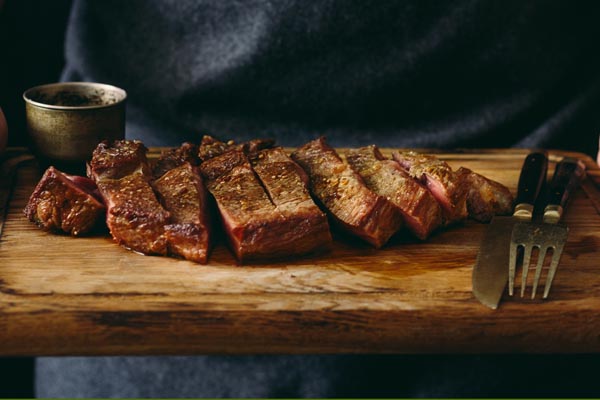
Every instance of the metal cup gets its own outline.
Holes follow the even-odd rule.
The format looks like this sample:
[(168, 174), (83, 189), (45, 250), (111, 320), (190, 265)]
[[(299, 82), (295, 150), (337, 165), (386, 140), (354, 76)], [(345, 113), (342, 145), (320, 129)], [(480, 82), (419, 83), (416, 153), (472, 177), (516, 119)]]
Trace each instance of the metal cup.
[(23, 93), (26, 109), (26, 123), (31, 149), (45, 164), (82, 166), (89, 160), (97, 144), (103, 140), (123, 139), (125, 134), (125, 115), (126, 91), (111, 85), (88, 82), (66, 82), (49, 84), (33, 87)]

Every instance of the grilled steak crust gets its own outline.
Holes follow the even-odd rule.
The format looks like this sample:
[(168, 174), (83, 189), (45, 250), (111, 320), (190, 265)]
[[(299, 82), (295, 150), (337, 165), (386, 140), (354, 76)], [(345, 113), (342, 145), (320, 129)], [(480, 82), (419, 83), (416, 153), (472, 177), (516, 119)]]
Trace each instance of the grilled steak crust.
[(24, 210), (25, 215), (30, 221), (35, 223), (42, 229), (46, 231), (65, 232), (75, 237), (89, 232), (102, 218), (105, 212), (105, 207), (94, 194), (96, 187), (95, 183), (88, 178), (68, 175), (51, 166), (47, 169), (31, 195), (27, 205)]
[(236, 167), (244, 167), (248, 166), (251, 169), (248, 158), (243, 152), (242, 150), (232, 150), (213, 158), (200, 164), (200, 171), (204, 178), (208, 180), (206, 184), (210, 192), (210, 182), (215, 180), (224, 175), (230, 174)]
[(304, 170), (286, 154), (285, 150), (279, 146), (275, 148), (263, 150), (255, 154), (252, 158), (252, 167), (259, 177), (272, 200), (278, 207), (292, 208), (298, 205), (319, 210), (320, 213), (324, 215), (316, 205), (312, 199), (308, 189), (309, 179)]
[(182, 165), (187, 162), (193, 166), (197, 166), (199, 162), (198, 155), (198, 145), (187, 142), (181, 145), (180, 147), (162, 151), (161, 155), (153, 167), (152, 172), (154, 178), (158, 179), (167, 172)]
[(467, 185), (451, 168), (447, 163), (431, 155), (427, 155), (411, 151), (407, 152), (394, 152), (393, 157), (411, 176), (420, 181), (429, 189), (441, 206), (445, 225), (462, 220), (468, 217), (467, 202), (466, 203), (467, 191)]
[(489, 222), (494, 215), (507, 215), (511, 213), (514, 199), (509, 189), (498, 182), (494, 181), (474, 172), (467, 168), (461, 167), (455, 173), (467, 184), (467, 204), (469, 216), (474, 219), (481, 222)]
[(328, 145), (323, 137), (306, 144), (292, 153), (292, 157), (306, 172), (310, 181), (310, 190), (340, 226), (349, 232), (360, 237), (378, 248), (384, 245), (402, 226), (402, 217), (397, 207), (385, 198), (374, 193), (368, 189), (358, 174), (353, 171), (349, 165), (345, 164), (333, 148)]
[(205, 161), (225, 153), (232, 150), (238, 150), (248, 155), (253, 154), (261, 150), (273, 147), (275, 141), (271, 139), (254, 139), (243, 143), (237, 144), (232, 140), (225, 142), (220, 141), (212, 136), (204, 135), (202, 139), (198, 152), (198, 156), (200, 160)]
[(102, 142), (94, 151), (89, 165), (88, 172), (95, 181), (107, 207), (107, 224), (113, 237), (116, 242), (132, 250), (147, 254), (165, 255), (167, 251), (167, 242), (164, 230), (164, 226), (168, 223), (170, 215), (160, 204), (149, 183), (149, 166), (146, 157), (146, 148), (138, 141), (116, 141), (111, 145)]
[(167, 240), (169, 253), (180, 256), (191, 261), (205, 264), (209, 253), (211, 232), (208, 205), (208, 196), (197, 167), (193, 166), (187, 161), (179, 166), (166, 171), (161, 177), (153, 182), (152, 186), (158, 194), (162, 204), (171, 216), (169, 224), (165, 226), (165, 235)]
[(396, 206), (402, 214), (405, 224), (412, 233), (421, 240), (425, 239), (437, 228), (441, 225), (442, 219), (441, 208), (431, 193), (413, 178), (393, 160), (386, 159), (381, 153), (377, 146), (372, 145), (355, 149), (351, 149), (346, 152), (346, 158), (351, 167), (362, 177), (368, 188), (377, 194), (386, 198)]
[(117, 140), (111, 144), (106, 141), (101, 142), (96, 148), (93, 153), (91, 162), (88, 166), (88, 175), (96, 181), (104, 179), (119, 179), (135, 172), (149, 176), (150, 168), (148, 161), (146, 157), (147, 149), (142, 142), (135, 140)]
[(199, 147), (198, 156), (202, 162), (207, 161), (228, 151), (235, 149), (235, 145), (233, 141), (223, 142), (209, 135), (205, 135), (202, 139), (201, 143)]
[(254, 139), (247, 142), (243, 142), (244, 150), (247, 154), (251, 155), (261, 150), (266, 149), (272, 148), (275, 144), (275, 139)]
[[(315, 250), (309, 236), (315, 231), (313, 217), (302, 210), (292, 213), (283, 212), (270, 199), (254, 171), (248, 159), (242, 150), (230, 150), (201, 164), (200, 168), (209, 191), (215, 198), (230, 247), (240, 261), (286, 257), (308, 253)], [(317, 244), (322, 247), (322, 241)]]
[(210, 231), (200, 224), (192, 223), (178, 223), (176, 224), (169, 224), (165, 226), (165, 235), (167, 239), (169, 253), (175, 255), (182, 257), (187, 260), (202, 264), (206, 264), (208, 259), (208, 255), (210, 248)]
[(332, 240), (329, 228), (327, 217), (314, 202), (307, 187), (308, 178), (303, 170), (280, 148), (276, 148), (263, 150), (255, 154), (252, 161), (253, 170), (259, 178), (276, 209), (280, 213), (288, 220), (291, 231), (288, 235), (290, 243), (293, 243), (296, 254), (302, 254), (312, 252), (316, 250), (329, 248)]

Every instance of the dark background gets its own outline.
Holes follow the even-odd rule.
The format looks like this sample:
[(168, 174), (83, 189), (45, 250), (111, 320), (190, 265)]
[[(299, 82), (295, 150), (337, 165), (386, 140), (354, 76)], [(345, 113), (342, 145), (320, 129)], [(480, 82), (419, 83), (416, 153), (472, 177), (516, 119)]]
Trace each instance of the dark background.
[(65, 29), (71, 3), (69, 0), (38, 1), (34, 0), (5, 0), (4, 8), (0, 13), (0, 103), (9, 125), (9, 145), (25, 145), (25, 138), (14, 133), (24, 131), (24, 105), (21, 100), (23, 92), (28, 88), (40, 84), (58, 81), (64, 63), (63, 46)]
[[(348, 382), (346, 397), (432, 397), (436, 398), (453, 397), (465, 398), (474, 397), (495, 397), (506, 398), (510, 397), (579, 398), (600, 398), (600, 383), (596, 375), (600, 368), (600, 357), (596, 355), (513, 355), (411, 355), (403, 356), (404, 363), (398, 363), (398, 358), (390, 356), (370, 356), (369, 365), (377, 365), (376, 371), (357, 368), (353, 381)], [(0, 358), (0, 397), (34, 397), (33, 382), (34, 364), (32, 358)], [(443, 375), (434, 381), (428, 371), (433, 365)], [(365, 373), (373, 378), (367, 382), (364, 378)]]
[[(24, 104), (13, 99), (21, 99), (22, 94), (27, 88), (39, 84), (57, 81), (64, 62), (63, 53), (64, 32), (71, 4), (70, 0), (37, 1), (33, 0), (6, 0), (4, 7), (0, 14), (0, 104), (6, 116), (11, 134), (9, 138), (9, 145), (25, 145), (25, 138), (14, 133), (24, 131)], [(34, 397), (33, 382), (34, 360), (30, 358), (0, 358), (0, 397)]]

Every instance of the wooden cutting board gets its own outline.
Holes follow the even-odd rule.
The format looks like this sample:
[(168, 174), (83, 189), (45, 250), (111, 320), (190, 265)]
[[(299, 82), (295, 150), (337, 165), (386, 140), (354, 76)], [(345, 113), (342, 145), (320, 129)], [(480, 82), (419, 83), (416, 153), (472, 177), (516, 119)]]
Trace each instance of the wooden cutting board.
[[(356, 240), (336, 235), (334, 249), (328, 254), (267, 264), (239, 266), (223, 244), (217, 244), (206, 266), (176, 259), (138, 255), (116, 245), (107, 234), (79, 239), (42, 232), (24, 218), (22, 210), (41, 173), (34, 162), (23, 162), (18, 169), (0, 243), (0, 355), (190, 354), (207, 353), (390, 353), (447, 352), (600, 352), (600, 197), (591, 177), (600, 177), (600, 172), (591, 159), (583, 154), (552, 151), (551, 162), (567, 155), (582, 157), (589, 169), (588, 178), (574, 195), (564, 218), (572, 230), (550, 295), (546, 301), (504, 297), (499, 309), (491, 310), (478, 303), (471, 293), (471, 273), (485, 225), (470, 221), (438, 232), (424, 243), (401, 233), (380, 251)], [(438, 153), (454, 167), (465, 166), (505, 184), (515, 193), (519, 171), (527, 151), (507, 149)]]

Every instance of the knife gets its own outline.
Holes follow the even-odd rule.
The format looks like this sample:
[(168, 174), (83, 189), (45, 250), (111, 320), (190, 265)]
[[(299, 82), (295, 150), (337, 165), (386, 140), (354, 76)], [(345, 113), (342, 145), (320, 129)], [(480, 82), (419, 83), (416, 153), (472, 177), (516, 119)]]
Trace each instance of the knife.
[(475, 297), (483, 304), (493, 309), (497, 308), (508, 281), (508, 272), (510, 241), (514, 224), (519, 221), (531, 221), (536, 200), (546, 179), (548, 161), (546, 152), (532, 152), (525, 158), (519, 178), (518, 189), (512, 216), (495, 216), (490, 223), (485, 232), (481, 242), (479, 251), (472, 275), (472, 290)]

